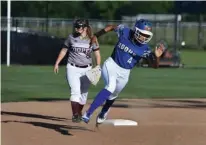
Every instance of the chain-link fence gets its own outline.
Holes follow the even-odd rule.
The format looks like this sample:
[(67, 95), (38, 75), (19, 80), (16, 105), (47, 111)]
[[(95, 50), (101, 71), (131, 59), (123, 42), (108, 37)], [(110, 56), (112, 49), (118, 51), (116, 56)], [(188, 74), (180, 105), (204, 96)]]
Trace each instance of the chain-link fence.
[[(11, 25), (12, 29), (17, 30), (19, 27), (36, 31), (46, 32), (50, 34), (51, 35), (56, 36), (61, 38), (65, 38), (69, 35), (68, 34), (72, 32), (73, 20), (71, 19), (65, 19), (47, 18), (49, 19), (43, 18), (32, 18), (16, 17), (11, 19)], [(198, 49), (206, 49), (206, 22), (201, 23), (201, 25), (197, 22), (185, 22), (181, 21), (178, 29), (179, 31), (178, 35), (179, 41), (179, 46), (183, 40), (185, 44), (185, 48)], [(154, 36), (150, 43), (152, 45), (154, 45), (158, 40), (163, 39), (168, 43), (168, 45), (173, 47), (175, 43), (175, 22), (173, 21), (167, 21), (169, 22), (163, 21), (154, 21), (153, 24), (153, 28)], [(94, 32), (95, 32), (100, 29), (105, 27), (108, 24), (119, 24), (121, 23), (126, 25), (132, 28), (134, 24), (134, 21), (128, 21), (106, 20), (108, 21), (102, 20), (96, 20), (92, 19), (90, 20), (90, 24), (92, 27)], [(105, 44), (113, 44), (116, 42), (117, 38), (115, 37), (115, 33), (109, 33), (100, 38), (100, 43)], [(7, 18), (2, 16), (1, 20), (1, 24), (2, 28), (6, 28), (7, 24)]]

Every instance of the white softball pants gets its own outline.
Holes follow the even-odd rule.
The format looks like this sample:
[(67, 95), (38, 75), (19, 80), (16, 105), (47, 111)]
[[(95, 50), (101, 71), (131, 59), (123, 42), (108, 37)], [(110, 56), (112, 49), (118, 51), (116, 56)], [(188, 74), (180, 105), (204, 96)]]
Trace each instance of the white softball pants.
[(68, 63), (66, 69), (67, 67), (67, 80), (71, 90), (71, 94), (70, 101), (78, 102), (78, 103), (82, 105), (86, 104), (88, 94), (88, 90), (90, 85), (90, 83), (88, 79), (85, 74), (86, 72), (92, 68), (92, 66), (90, 66), (86, 68), (80, 68), (73, 66), (72, 65)]
[(129, 79), (130, 71), (129, 69), (124, 69), (117, 65), (111, 57), (109, 57), (104, 63), (102, 69), (102, 75), (105, 82), (105, 89), (106, 89), (112, 93), (109, 98), (109, 100), (112, 100), (118, 97), (119, 94), (123, 89), (126, 85)]

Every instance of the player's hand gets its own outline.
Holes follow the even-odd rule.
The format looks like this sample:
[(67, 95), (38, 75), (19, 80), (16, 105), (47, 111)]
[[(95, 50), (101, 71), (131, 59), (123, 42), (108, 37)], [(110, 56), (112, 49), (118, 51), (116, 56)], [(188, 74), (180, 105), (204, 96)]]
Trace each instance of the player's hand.
[(161, 43), (157, 45), (155, 49), (155, 53), (156, 57), (160, 57), (164, 52), (166, 48), (165, 47), (163, 43)]
[(95, 68), (100, 70), (101, 72), (101, 66), (100, 65), (96, 65)]
[(55, 63), (54, 69), (54, 73), (57, 74), (59, 70), (59, 65), (56, 65)]

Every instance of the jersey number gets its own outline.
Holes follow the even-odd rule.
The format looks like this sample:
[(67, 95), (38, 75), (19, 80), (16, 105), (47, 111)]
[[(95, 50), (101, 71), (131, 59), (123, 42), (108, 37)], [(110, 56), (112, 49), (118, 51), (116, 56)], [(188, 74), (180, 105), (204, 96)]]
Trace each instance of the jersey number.
[(133, 57), (130, 57), (127, 62), (130, 64), (131, 64)]

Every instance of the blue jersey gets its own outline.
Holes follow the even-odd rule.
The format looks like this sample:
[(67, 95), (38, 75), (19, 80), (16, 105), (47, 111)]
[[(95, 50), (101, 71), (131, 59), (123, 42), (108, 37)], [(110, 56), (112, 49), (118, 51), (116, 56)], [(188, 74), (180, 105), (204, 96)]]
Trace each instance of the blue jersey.
[(141, 59), (142, 58), (147, 54), (151, 52), (147, 44), (143, 44), (139, 45), (135, 44), (131, 39), (130, 35), (131, 33), (131, 29), (123, 25), (119, 25), (115, 30), (118, 36), (118, 40), (117, 44), (116, 44), (111, 57), (112, 57), (115, 62), (121, 67), (127, 69), (132, 69)]

